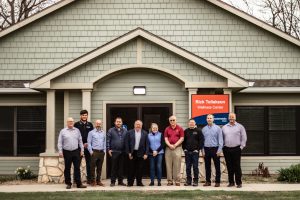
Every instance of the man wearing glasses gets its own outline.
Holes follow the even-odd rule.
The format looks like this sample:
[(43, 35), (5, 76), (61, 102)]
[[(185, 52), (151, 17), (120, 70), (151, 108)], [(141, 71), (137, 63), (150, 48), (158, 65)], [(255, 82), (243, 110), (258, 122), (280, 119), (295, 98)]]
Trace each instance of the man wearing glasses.
[(182, 150), (181, 145), (184, 139), (184, 132), (181, 126), (177, 125), (176, 118), (175, 116), (170, 116), (169, 119), (170, 126), (168, 126), (165, 130), (164, 134), (165, 140), (166, 146), (167, 144), (165, 155), (166, 167), (168, 184), (166, 185), (170, 186), (173, 185), (173, 181), (175, 181), (175, 186), (180, 186), (180, 176), (181, 160), (181, 156)]

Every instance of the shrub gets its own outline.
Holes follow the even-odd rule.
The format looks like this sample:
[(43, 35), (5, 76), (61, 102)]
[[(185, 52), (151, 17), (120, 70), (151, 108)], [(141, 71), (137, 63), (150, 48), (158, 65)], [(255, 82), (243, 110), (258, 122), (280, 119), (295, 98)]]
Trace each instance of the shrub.
[(17, 177), (17, 179), (23, 180), (24, 179), (31, 179), (35, 178), (35, 176), (31, 170), (29, 165), (28, 167), (27, 165), (27, 168), (19, 167), (16, 169), (15, 173)]
[(279, 173), (279, 177), (276, 179), (279, 181), (284, 181), (293, 183), (297, 182), (298, 184), (300, 181), (300, 164), (296, 164), (298, 165), (292, 165), (288, 168), (282, 168), (278, 171)]

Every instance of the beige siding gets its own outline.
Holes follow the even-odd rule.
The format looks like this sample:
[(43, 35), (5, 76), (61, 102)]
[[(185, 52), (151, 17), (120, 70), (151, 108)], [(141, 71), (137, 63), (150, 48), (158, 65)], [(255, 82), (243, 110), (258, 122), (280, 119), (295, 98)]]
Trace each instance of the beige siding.
[(43, 94), (25, 94), (27, 95), (21, 94), (1, 94), (0, 97), (0, 106), (14, 106), (33, 105), (46, 105), (46, 95), (42, 93)]
[[(190, 82), (221, 82), (226, 83), (226, 79), (214, 73), (207, 70), (201, 66), (195, 64), (169, 51), (162, 48), (155, 44), (143, 40), (141, 64), (144, 64), (157, 67), (162, 67), (163, 69), (167, 69), (178, 74)], [(137, 64), (137, 41), (133, 40), (117, 48), (93, 60), (88, 63), (78, 67), (78, 68), (59, 77), (54, 80), (55, 83), (89, 83), (98, 76), (110, 70), (126, 65)]]
[(300, 94), (233, 94), (232, 100), (233, 102), (233, 106), (238, 105), (292, 105), (300, 105)]
[(23, 157), (0, 157), (0, 175), (13, 175), (18, 167), (25, 167), (30, 166), (30, 168), (33, 172), (34, 174), (38, 174), (39, 158), (40, 157), (27, 157), (29, 158)]
[(70, 91), (69, 94), (69, 116), (74, 118), (75, 121), (78, 121), (80, 117), (80, 111), (82, 108), (82, 95), (81, 91)]
[(244, 174), (251, 174), (258, 166), (260, 162), (264, 163), (264, 166), (267, 167), (272, 174), (278, 173), (278, 170), (282, 168), (286, 168), (292, 165), (299, 164), (300, 162), (300, 158), (299, 156), (293, 157), (288, 156), (286, 157), (243, 157), (241, 161), (242, 170)]
[(247, 79), (300, 79), (300, 70), (298, 66), (300, 61), (300, 48), (232, 14), (205, 1), (195, 0), (146, 0), (142, 1), (136, 0), (120, 0), (104, 1), (86, 0), (84, 1), (77, 1), (30, 24), (0, 39), (0, 79), (9, 80), (32, 80), (120, 36), (137, 27), (141, 27), (195, 54), (221, 66)]
[[(99, 118), (103, 119), (107, 113), (103, 113), (103, 101), (112, 101), (122, 103), (122, 101), (127, 103), (130, 102), (134, 103), (153, 102), (157, 103), (164, 102), (175, 102), (175, 112), (178, 118), (179, 124), (185, 126), (186, 122), (188, 118), (188, 94), (183, 85), (172, 79), (168, 77), (161, 74), (146, 70), (137, 71), (128, 70), (110, 77), (96, 84), (92, 94), (92, 115), (94, 119)], [(133, 95), (133, 87), (138, 85), (146, 86), (147, 91), (146, 95), (137, 96)]]

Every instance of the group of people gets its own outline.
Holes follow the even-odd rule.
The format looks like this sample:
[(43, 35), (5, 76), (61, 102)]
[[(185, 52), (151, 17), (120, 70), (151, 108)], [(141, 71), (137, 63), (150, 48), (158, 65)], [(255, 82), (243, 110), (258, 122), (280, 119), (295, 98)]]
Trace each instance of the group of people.
[[(149, 132), (142, 129), (144, 123), (140, 120), (136, 120), (132, 130), (128, 130), (124, 128), (122, 118), (117, 117), (114, 122), (114, 127), (110, 128), (106, 134), (102, 127), (102, 121), (97, 119), (94, 124), (88, 122), (88, 113), (85, 109), (80, 112), (80, 121), (75, 123), (73, 118), (67, 118), (67, 127), (61, 130), (58, 139), (58, 144), (59, 156), (64, 158), (65, 164), (64, 176), (67, 189), (70, 189), (72, 185), (70, 171), (72, 163), (74, 166), (74, 180), (78, 188), (87, 188), (82, 184), (80, 174), (80, 165), (83, 155), (86, 161), (87, 183), (93, 186), (105, 186), (101, 181), (102, 166), (106, 152), (111, 157), (111, 187), (118, 185), (131, 187), (136, 179), (136, 186), (144, 186), (142, 180), (144, 160), (149, 159), (150, 165), (150, 182), (149, 186), (154, 186), (154, 181), (156, 176), (158, 186), (161, 186), (162, 172), (162, 160), (165, 155), (165, 159), (167, 176), (167, 186), (175, 185), (180, 187), (181, 172), (181, 164), (182, 150), (185, 154), (186, 172), (186, 179), (185, 186), (198, 186), (199, 178), (199, 157), (201, 151), (205, 162), (206, 180), (203, 186), (211, 186), (211, 160), (213, 160), (216, 172), (215, 181), (215, 187), (220, 187), (221, 174), (220, 165), (220, 157), (223, 152), (228, 170), (228, 187), (232, 187), (236, 185), (238, 188), (242, 187), (241, 157), (241, 151), (246, 146), (247, 137), (245, 129), (240, 123), (236, 122), (236, 116), (233, 112), (229, 114), (229, 123), (220, 128), (218, 125), (214, 124), (214, 116), (211, 114), (207, 115), (207, 125), (201, 129), (197, 127), (195, 120), (191, 118), (188, 122), (188, 128), (184, 130), (177, 122), (176, 116), (169, 116), (169, 126), (165, 128), (164, 133), (159, 132), (159, 128), (156, 123), (152, 123)], [(126, 158), (128, 161), (128, 167), (127, 184), (124, 183), (124, 165)], [(194, 177), (192, 177), (192, 169)]]

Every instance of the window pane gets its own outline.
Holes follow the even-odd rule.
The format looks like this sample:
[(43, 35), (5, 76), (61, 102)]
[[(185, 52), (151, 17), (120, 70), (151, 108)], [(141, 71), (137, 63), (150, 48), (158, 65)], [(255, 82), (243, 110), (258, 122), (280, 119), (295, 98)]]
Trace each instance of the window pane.
[(295, 121), (296, 116), (296, 114), (295, 116), (296, 111), (295, 107), (270, 107), (269, 110), (269, 130), (296, 130), (296, 119)]
[(17, 132), (18, 136), (17, 140), (18, 144), (17, 153), (19, 155), (37, 155), (40, 153), (45, 152), (45, 132), (38, 132), (28, 131), (24, 131), (22, 132)]
[(264, 107), (236, 107), (236, 109), (237, 121), (244, 125), (244, 126), (247, 131), (252, 130), (264, 130)]
[(46, 126), (46, 122), (45, 124), (46, 118), (46, 113), (45, 107), (18, 107), (17, 110), (17, 130), (26, 130), (24, 131), (33, 130), (37, 130), (41, 131), (45, 130)]
[[(13, 131), (14, 127), (14, 107), (0, 107), (0, 114), (1, 112), (0, 119), (0, 130), (11, 131)], [(1, 147), (1, 142), (0, 145)]]
[(243, 154), (264, 154), (264, 132), (260, 131), (247, 131), (247, 142), (246, 147), (243, 151)]
[(34, 107), (17, 107), (17, 155), (37, 155), (40, 153), (45, 151), (45, 143), (46, 121), (46, 111), (45, 107), (39, 106)]
[(289, 132), (285, 131), (275, 131), (277, 132), (271, 131), (269, 134), (269, 148), (270, 154), (295, 154), (296, 152), (296, 132), (292, 131)]
[(0, 131), (0, 156), (13, 156), (13, 132)]

